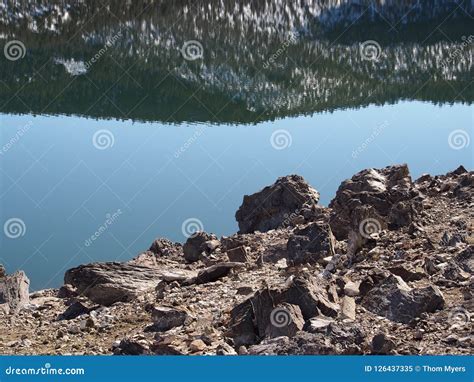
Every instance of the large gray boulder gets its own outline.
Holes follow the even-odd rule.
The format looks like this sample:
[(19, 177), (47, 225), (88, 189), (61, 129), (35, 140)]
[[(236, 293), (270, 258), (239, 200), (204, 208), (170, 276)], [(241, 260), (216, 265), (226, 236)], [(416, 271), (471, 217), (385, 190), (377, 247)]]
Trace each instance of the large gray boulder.
[[(281, 288), (270, 289), (266, 288), (255, 293), (255, 295), (233, 308), (231, 316), (229, 335), (237, 346), (253, 344), (260, 338), (275, 334), (277, 331), (271, 326), (278, 326), (279, 319), (289, 322), (295, 320), (296, 327), (300, 329), (300, 313), (304, 320), (319, 316), (334, 317), (338, 316), (339, 306), (330, 301), (322, 279), (307, 275), (303, 275), (295, 278), (287, 285)], [(279, 311), (279, 308), (287, 309), (287, 313), (283, 310)], [(299, 307), (297, 311), (294, 306)]]
[(115, 262), (108, 262), (106, 263), (95, 263), (79, 266), (67, 271), (64, 278), (65, 284), (70, 284), (75, 287), (78, 293), (87, 297), (95, 303), (107, 306), (120, 301), (130, 301), (134, 299), (142, 293), (149, 290), (153, 290), (160, 279), (162, 274), (159, 270), (142, 266)]
[(319, 193), (307, 183), (301, 176), (295, 175), (289, 175), (278, 179), (273, 185), (269, 186), (254, 194), (244, 196), (243, 202), (236, 214), (236, 219), (239, 225), (239, 233), (251, 233), (257, 231), (265, 232), (286, 225), (290, 225), (294, 216), (303, 215), (306, 210), (309, 210), (319, 202)]
[(3, 266), (0, 269), (0, 305), (3, 305), (3, 310), (10, 313), (17, 313), (21, 308), (29, 303), (29, 288), (30, 282), (26, 275), (23, 271), (18, 271), (11, 275), (7, 275)]
[(195, 262), (201, 259), (206, 255), (212, 253), (220, 244), (215, 235), (201, 231), (197, 232), (188, 238), (183, 247), (183, 251), (185, 260), (190, 263)]
[[(331, 229), (338, 240), (346, 239), (351, 231), (362, 231), (363, 236), (367, 236), (379, 229), (387, 227), (393, 229), (408, 225), (414, 220), (422, 205), (415, 199), (419, 194), (412, 181), (407, 164), (390, 166), (382, 169), (371, 169), (363, 170), (341, 184), (334, 198), (329, 206), (332, 210), (330, 221)], [(362, 226), (368, 218), (368, 225), (366, 229)], [(364, 212), (359, 210), (364, 207)]]
[(433, 312), (444, 307), (444, 298), (440, 290), (436, 287), (431, 285), (423, 288), (412, 288), (407, 285), (400, 276), (391, 275), (386, 278), (378, 285), (373, 288), (366, 294), (362, 300), (362, 305), (368, 310), (380, 316), (383, 316), (393, 321), (403, 323), (409, 323), (423, 313)]
[(335, 255), (335, 239), (328, 224), (311, 223), (310, 224), (300, 229), (296, 229), (290, 237), (287, 244), (288, 258), (293, 265), (303, 264), (308, 263), (313, 264), (318, 262), (322, 259), (326, 257)]

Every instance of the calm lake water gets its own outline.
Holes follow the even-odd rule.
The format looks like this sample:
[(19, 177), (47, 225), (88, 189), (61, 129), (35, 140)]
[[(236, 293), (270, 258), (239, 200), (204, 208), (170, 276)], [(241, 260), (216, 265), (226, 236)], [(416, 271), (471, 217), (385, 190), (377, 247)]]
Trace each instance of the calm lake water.
[(472, 132), (473, 119), (472, 46), (474, 39), (468, 32), (472, 2), (421, 1), (416, 8), (388, 1), (376, 6), (364, 6), (362, 2), (312, 0), (289, 4), (282, 1), (243, 2), (185, 1), (172, 5), (111, 1), (108, 9), (92, 2), (46, 2), (41, 6), (0, 5), (0, 43), (4, 54), (0, 58), (0, 262), (11, 272), (23, 268), (32, 281), (32, 289), (60, 286), (65, 269), (91, 261), (126, 260), (147, 249), (154, 238), (160, 236), (183, 242), (188, 231), (197, 227), (223, 236), (238, 231), (234, 216), (245, 194), (251, 194), (286, 174), (299, 173), (321, 193), (321, 204), (328, 205), (340, 183), (362, 169), (408, 162), (413, 178), (425, 173), (442, 174), (461, 165), (473, 169)]

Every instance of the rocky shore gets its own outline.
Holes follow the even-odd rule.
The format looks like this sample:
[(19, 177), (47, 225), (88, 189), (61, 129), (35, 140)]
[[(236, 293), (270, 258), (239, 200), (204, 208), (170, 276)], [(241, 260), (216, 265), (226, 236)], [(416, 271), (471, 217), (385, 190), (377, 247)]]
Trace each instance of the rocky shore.
[(0, 354), (84, 354), (165, 355), (206, 354), (211, 355), (284, 354), (472, 354), (472, 337), (474, 249), (473, 222), (474, 173), (461, 167), (443, 176), (424, 175), (413, 181), (405, 164), (378, 169), (364, 170), (343, 182), (328, 207), (318, 205), (319, 193), (296, 174), (280, 178), (272, 185), (244, 199), (236, 215), (240, 232), (229, 237), (218, 238), (211, 233), (197, 232), (182, 245), (159, 237), (144, 253), (125, 263), (97, 263), (82, 265), (66, 271), (62, 288), (29, 293), (28, 277), (20, 271), (10, 275), (0, 265)]

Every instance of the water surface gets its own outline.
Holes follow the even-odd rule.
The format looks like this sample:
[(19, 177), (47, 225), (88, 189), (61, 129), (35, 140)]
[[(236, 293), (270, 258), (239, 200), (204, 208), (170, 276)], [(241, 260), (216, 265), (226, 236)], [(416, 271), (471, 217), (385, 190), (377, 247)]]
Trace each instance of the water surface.
[(472, 169), (472, 40), (469, 33), (471, 2), (422, 1), (415, 7), (395, 2), (358, 2), (317, 0), (298, 2), (180, 2), (176, 4), (110, 1), (108, 9), (92, 2), (44, 2), (43, 6), (5, 2), (0, 9), (0, 42), (21, 41), (25, 48), (25, 56), (15, 61), (0, 57), (0, 140), (0, 214), (2, 226), (15, 218), (20, 231), (8, 231), (0, 236), (0, 260), (9, 270), (24, 269), (32, 280), (32, 289), (59, 286), (66, 268), (93, 261), (127, 260), (146, 248), (157, 235), (184, 242), (183, 223), (189, 221), (221, 236), (237, 231), (234, 215), (245, 194), (253, 193), (283, 175), (299, 173), (321, 193), (321, 203), (327, 205), (342, 181), (361, 169), (407, 162), (414, 178), (424, 173), (443, 174), (462, 164)]

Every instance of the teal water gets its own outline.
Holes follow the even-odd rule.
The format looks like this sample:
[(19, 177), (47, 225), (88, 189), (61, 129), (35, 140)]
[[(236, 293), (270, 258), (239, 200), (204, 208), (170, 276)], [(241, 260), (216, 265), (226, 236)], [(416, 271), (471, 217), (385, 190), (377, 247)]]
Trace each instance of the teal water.
[[(27, 6), (0, 8), (0, 42), (20, 41), (25, 45), (24, 57), (14, 61), (0, 56), (0, 225), (0, 261), (10, 272), (23, 268), (32, 280), (32, 289), (60, 286), (65, 269), (91, 261), (126, 260), (147, 249), (154, 238), (159, 236), (182, 242), (186, 239), (182, 224), (190, 221), (221, 236), (238, 231), (234, 216), (245, 194), (250, 194), (288, 174), (299, 173), (321, 193), (321, 203), (327, 205), (341, 182), (361, 169), (408, 162), (413, 178), (425, 173), (443, 174), (461, 165), (473, 169), (472, 132), (472, 42), (468, 34), (470, 3), (453, 8), (451, 2), (420, 2), (419, 9), (393, 3), (374, 7), (350, 6), (344, 1), (325, 2), (309, 1), (284, 7), (284, 2), (274, 1), (271, 6), (236, 7), (224, 1), (224, 9), (201, 7), (199, 12), (183, 12), (186, 2), (167, 6), (148, 6), (140, 2), (124, 7), (112, 0), (109, 12), (91, 2), (74, 2), (54, 8)], [(182, 48), (189, 41), (199, 41), (198, 58), (185, 59)], [(376, 39), (376, 60), (363, 56), (361, 45)], [(100, 52), (100, 57), (91, 65), (90, 61)], [(30, 15), (29, 22), (19, 14)]]

